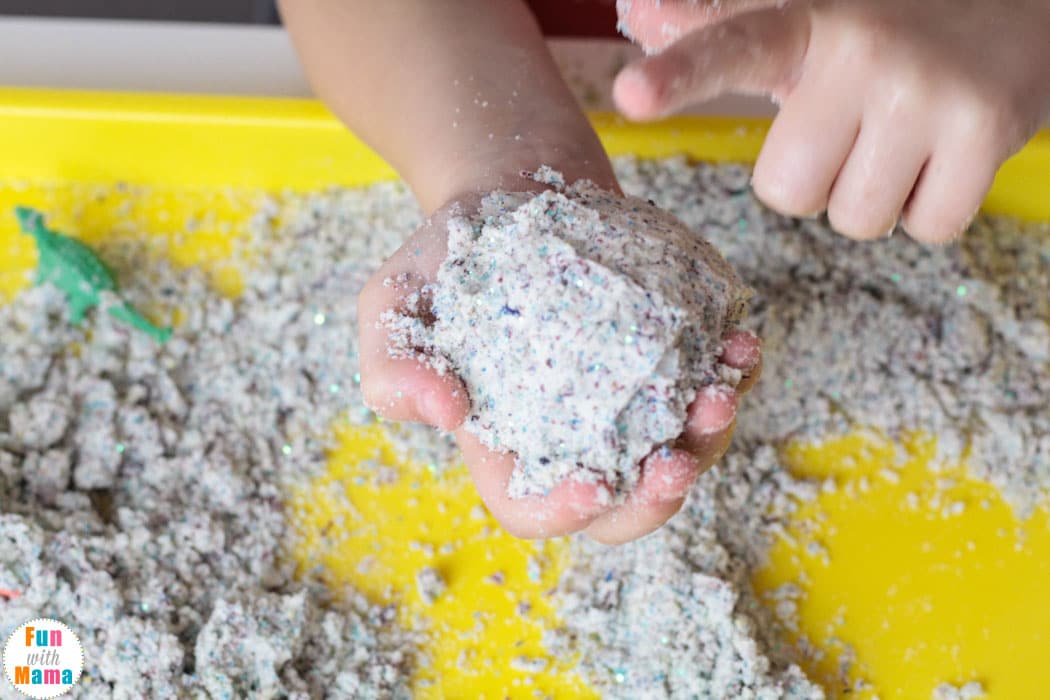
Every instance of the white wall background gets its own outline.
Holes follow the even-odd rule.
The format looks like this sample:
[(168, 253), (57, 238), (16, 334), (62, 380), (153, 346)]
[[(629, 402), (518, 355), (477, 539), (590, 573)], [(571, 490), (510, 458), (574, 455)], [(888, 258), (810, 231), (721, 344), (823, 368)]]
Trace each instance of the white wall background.
[[(285, 31), (273, 26), (129, 21), (51, 19), (0, 17), (0, 84), (79, 89), (180, 92), (241, 95), (307, 96), (311, 93)], [(589, 109), (612, 110), (607, 94), (617, 68), (639, 53), (632, 47), (621, 41), (570, 40), (552, 40), (552, 49), (574, 90)], [(774, 113), (768, 101), (749, 98), (726, 98), (692, 111), (699, 113), (738, 115), (766, 115)]]

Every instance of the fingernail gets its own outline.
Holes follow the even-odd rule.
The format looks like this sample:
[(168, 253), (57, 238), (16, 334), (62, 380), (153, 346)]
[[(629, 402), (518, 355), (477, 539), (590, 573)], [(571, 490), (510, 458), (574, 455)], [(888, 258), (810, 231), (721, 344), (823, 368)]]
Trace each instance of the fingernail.
[(442, 428), (441, 422), (442, 414), (440, 398), (432, 392), (427, 392), (418, 397), (416, 403), (417, 411), (424, 422), (437, 427)]
[(632, 63), (623, 69), (614, 81), (613, 90), (614, 100), (621, 112), (630, 119), (644, 120), (658, 117), (665, 113), (668, 109), (666, 102), (660, 94), (660, 90), (654, 85), (646, 70)]
[(662, 489), (657, 491), (657, 501), (662, 502), (670, 502), (683, 499), (692, 487), (699, 472), (697, 459), (690, 454), (688, 459), (672, 459), (665, 466), (661, 479), (666, 490)]
[(579, 499), (575, 498), (570, 499), (569, 506), (576, 515), (583, 518), (594, 518), (608, 510), (613, 502), (613, 497), (608, 487), (602, 484), (598, 484), (595, 488), (592, 498)]
[(758, 335), (749, 330), (745, 330), (740, 334), (747, 337), (751, 342), (747, 344), (747, 355), (743, 358), (744, 366), (740, 369), (746, 376), (755, 370), (761, 359), (761, 348), (762, 342)]
[(709, 425), (702, 425), (698, 431), (702, 435), (709, 435), (719, 433), (729, 428), (732, 424), (736, 417), (737, 409), (735, 394), (730, 388), (720, 384), (706, 386), (700, 390), (701, 397), (710, 405), (722, 405), (724, 413), (716, 423)]
[(666, 503), (680, 501), (686, 497), (692, 485), (690, 484), (681, 489), (667, 492), (661, 492), (656, 499), (658, 503)]

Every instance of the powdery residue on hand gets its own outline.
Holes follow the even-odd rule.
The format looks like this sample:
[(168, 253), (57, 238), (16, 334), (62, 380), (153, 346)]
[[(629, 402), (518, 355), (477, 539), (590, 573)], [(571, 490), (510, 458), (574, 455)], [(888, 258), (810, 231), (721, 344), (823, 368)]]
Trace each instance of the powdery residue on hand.
[(423, 349), (443, 359), (462, 378), (471, 396), (471, 410), (465, 425), (490, 449), (514, 452), (518, 460), (507, 491), (514, 497), (545, 493), (564, 479), (607, 484), (621, 499), (639, 482), (639, 462), (657, 447), (675, 439), (683, 431), (687, 408), (701, 388), (722, 380), (718, 361), (723, 335), (743, 317), (748, 291), (714, 247), (674, 218), (643, 199), (616, 195), (584, 181), (565, 187), (557, 174), (543, 169), (535, 177), (554, 188), (537, 194), (496, 192), (486, 197), (475, 215), (454, 217), (449, 224), (448, 255), (429, 291), (432, 326), (417, 319), (392, 318), (395, 355)]

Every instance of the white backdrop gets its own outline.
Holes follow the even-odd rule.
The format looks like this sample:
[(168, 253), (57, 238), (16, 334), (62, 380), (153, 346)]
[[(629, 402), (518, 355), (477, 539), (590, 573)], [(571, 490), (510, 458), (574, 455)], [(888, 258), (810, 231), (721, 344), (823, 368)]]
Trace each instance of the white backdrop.
[[(34, 19), (0, 18), (0, 84), (8, 85), (113, 90), (184, 92), (241, 95), (308, 96), (310, 92), (285, 31), (272, 26), (93, 20)], [(606, 40), (556, 40), (550, 44), (570, 83), (588, 108), (611, 110), (607, 92), (616, 68), (639, 53), (625, 42)], [(773, 107), (765, 100), (728, 97), (692, 111), (699, 113), (751, 116), (773, 114)]]

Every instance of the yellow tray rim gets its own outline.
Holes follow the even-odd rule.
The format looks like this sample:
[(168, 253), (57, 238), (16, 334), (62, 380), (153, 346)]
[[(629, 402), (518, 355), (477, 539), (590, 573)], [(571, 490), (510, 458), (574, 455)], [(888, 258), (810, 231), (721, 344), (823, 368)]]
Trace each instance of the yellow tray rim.
[[(319, 101), (310, 99), (87, 91), (0, 87), (0, 146), (8, 177), (32, 183), (61, 182), (109, 183), (124, 182), (158, 186), (308, 191), (331, 186), (360, 186), (397, 178), (396, 172), (362, 141), (349, 132)], [(615, 114), (595, 113), (589, 115), (609, 154), (656, 158), (680, 154), (699, 160), (754, 162), (770, 123), (767, 119), (683, 116), (646, 124), (631, 123)], [(1028, 219), (1050, 220), (1050, 131), (1044, 131), (1004, 165), (986, 202), (985, 211)]]

